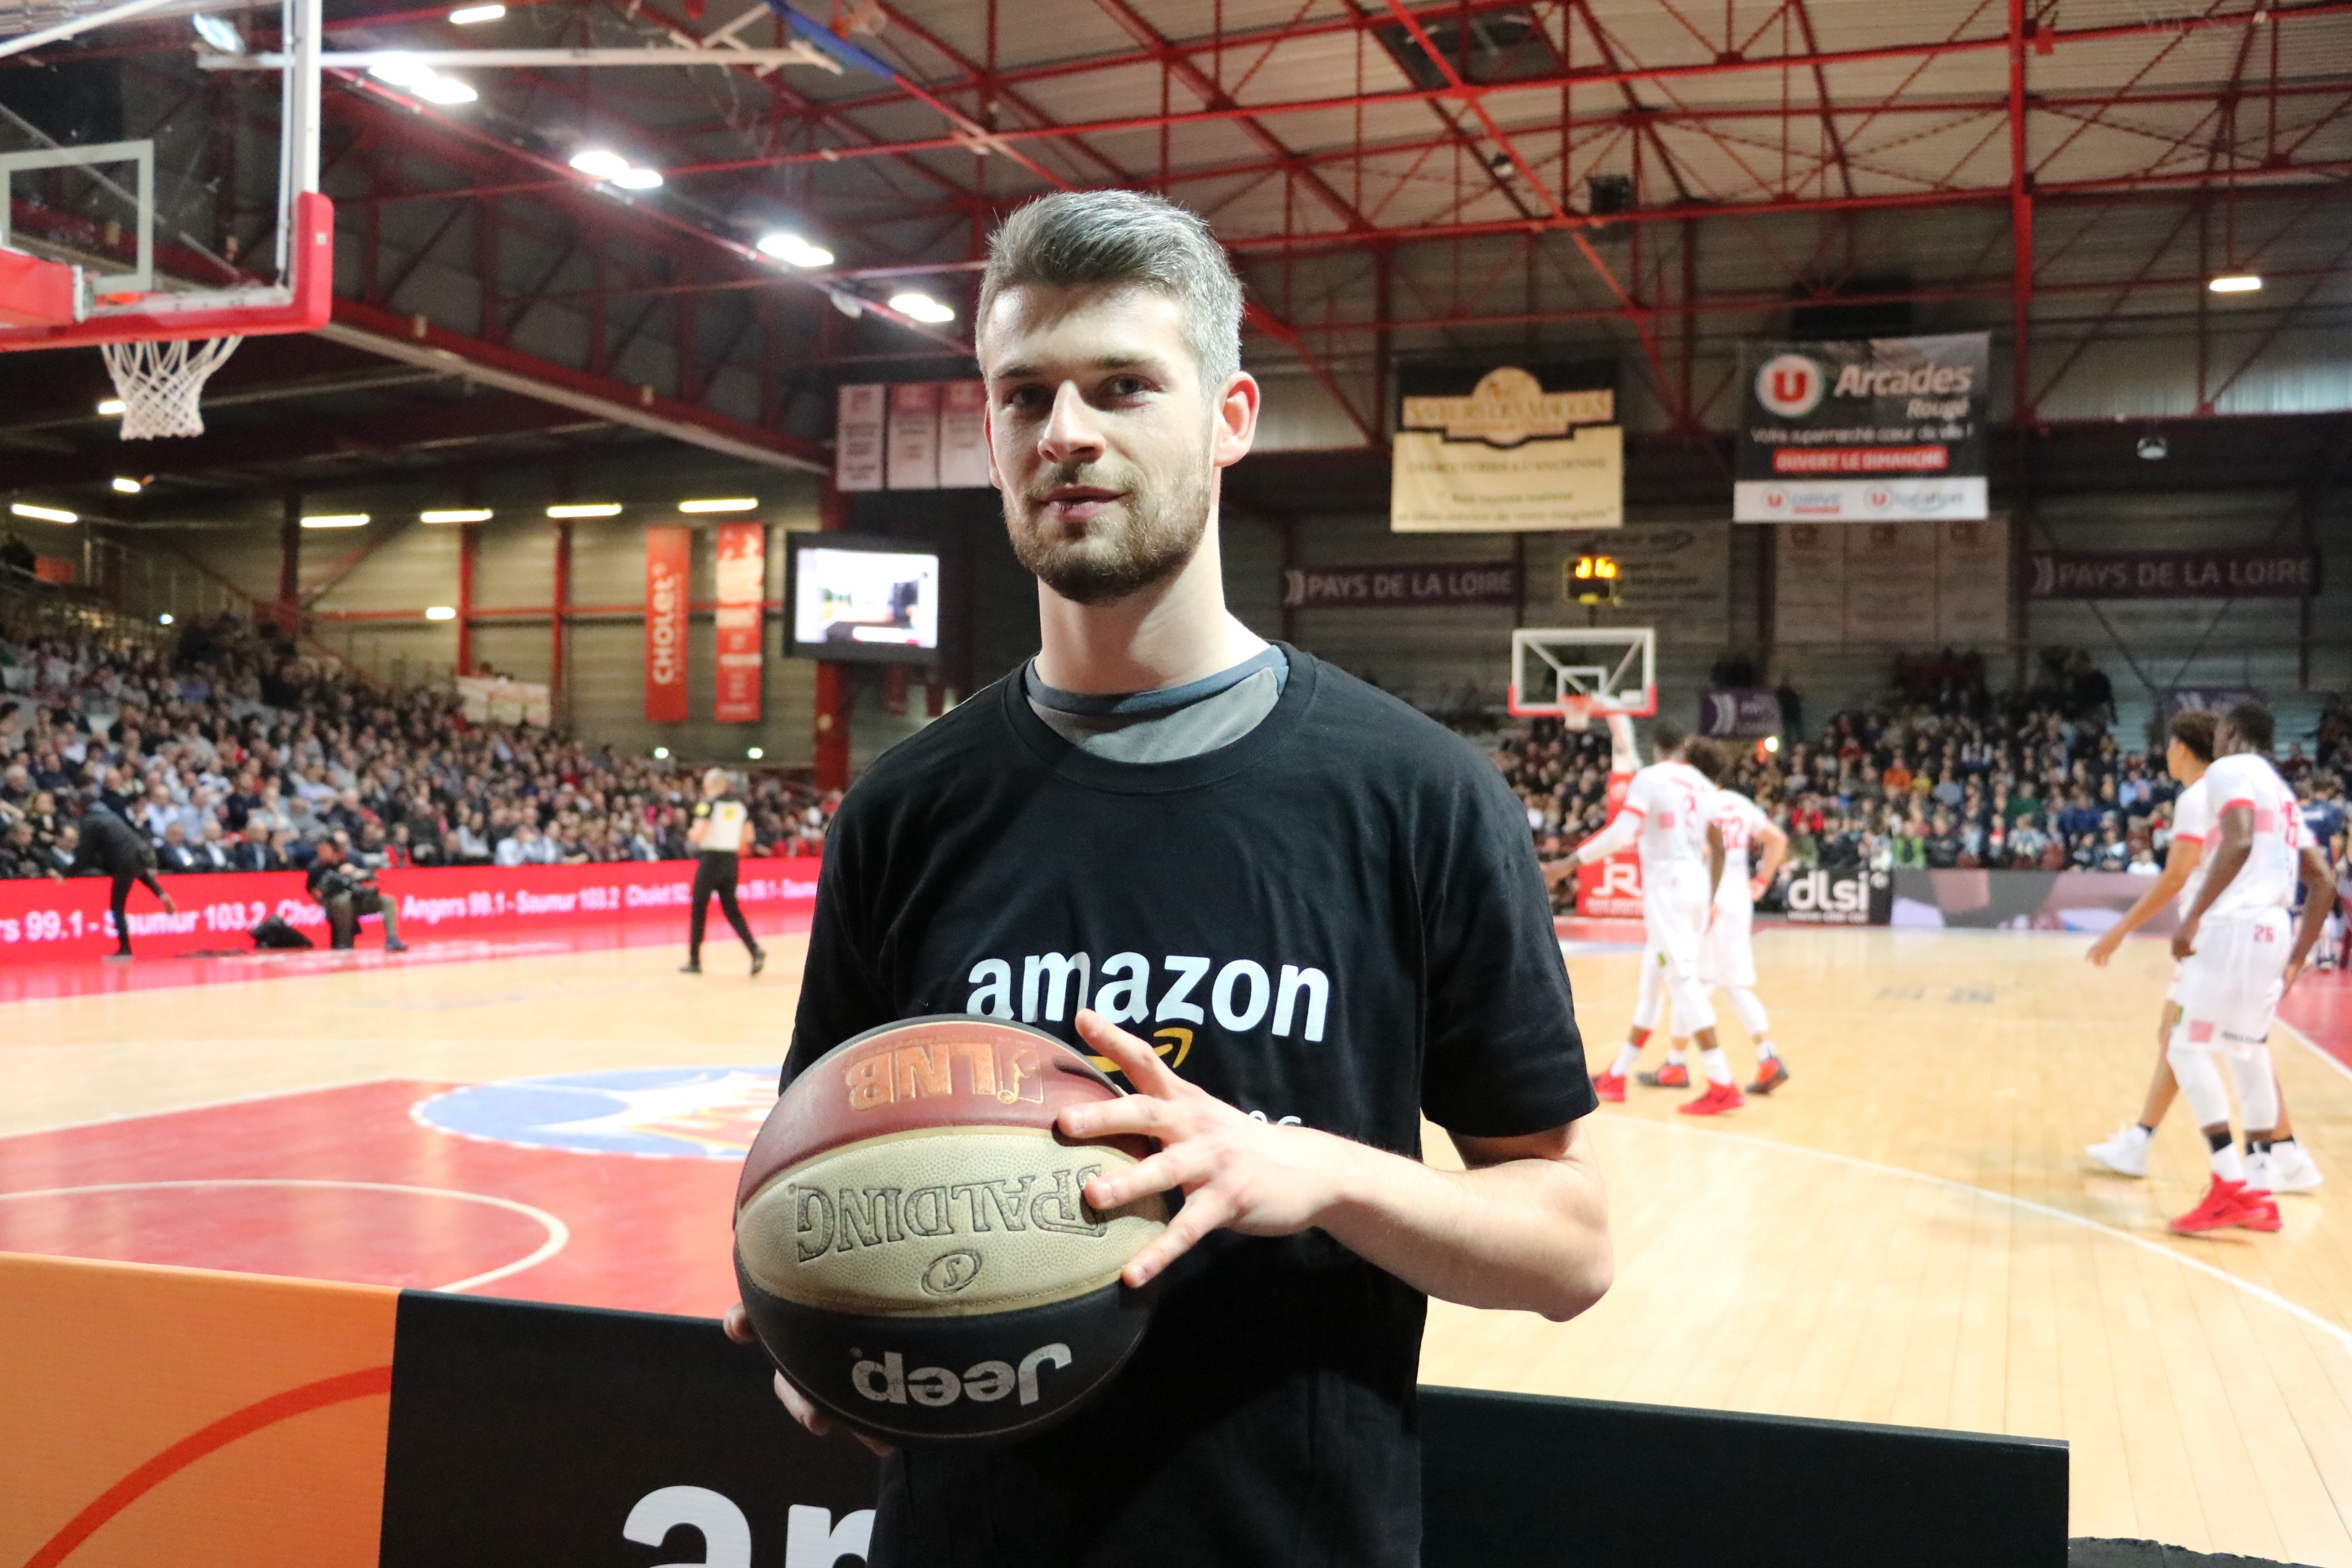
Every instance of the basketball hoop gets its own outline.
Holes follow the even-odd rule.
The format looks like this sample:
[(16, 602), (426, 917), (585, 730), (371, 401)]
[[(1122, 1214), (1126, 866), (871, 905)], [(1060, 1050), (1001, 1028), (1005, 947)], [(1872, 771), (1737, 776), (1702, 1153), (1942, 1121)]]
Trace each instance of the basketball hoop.
[(1595, 707), (1590, 700), (1571, 697), (1563, 700), (1558, 716), (1566, 731), (1575, 733), (1583, 733), (1591, 731)]
[(244, 340), (239, 336), (206, 340), (133, 341), (102, 343), (100, 351), (123, 406), (121, 437), (125, 440), (199, 436), (205, 431), (199, 402), (205, 383)]

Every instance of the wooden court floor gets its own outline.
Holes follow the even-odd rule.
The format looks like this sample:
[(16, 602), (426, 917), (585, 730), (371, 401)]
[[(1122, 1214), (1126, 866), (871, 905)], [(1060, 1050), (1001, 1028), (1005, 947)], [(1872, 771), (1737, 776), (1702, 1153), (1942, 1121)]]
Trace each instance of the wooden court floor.
[[(2284, 1232), (2187, 1241), (2162, 1229), (2203, 1187), (2201, 1142), (2178, 1111), (2160, 1136), (2146, 1183), (2092, 1172), (2080, 1151), (2137, 1109), (2166, 965), (2159, 944), (2135, 942), (2105, 973), (2081, 963), (2082, 941), (2060, 937), (1781, 930), (1759, 937), (1760, 987), (1797, 1078), (1780, 1095), (1710, 1123), (1676, 1116), (1677, 1093), (1640, 1090), (1598, 1121), (1620, 1261), (1616, 1289), (1576, 1323), (1436, 1306), (1423, 1356), (1426, 1381), (1666, 1404), (2060, 1437), (2073, 1444), (2073, 1531), (2320, 1564), (2352, 1564), (2352, 1261), (2342, 1242), (2352, 1196), (2352, 1074), (2282, 1030), (2278, 1069), (2305, 1141), (2335, 1179), (2316, 1195), (2284, 1199)], [(780, 940), (768, 974), (748, 981), (724, 950), (699, 982), (676, 976), (672, 947), (372, 966), (305, 977), (0, 1004), (0, 1198), (11, 1184), (6, 1152), (103, 1119), (114, 1151), (197, 1107), (253, 1096), (280, 1107), (338, 1086), (398, 1080), (447, 1086), (588, 1070), (773, 1061), (788, 1031), (802, 941)], [(1615, 1048), (1633, 999), (1632, 954), (1601, 952), (1570, 963), (1596, 1066)], [(105, 1175), (104, 1152), (75, 1167), (77, 1181)], [(529, 1271), (486, 1289), (531, 1294)], [(585, 1211), (563, 1214), (576, 1237), (597, 1222)], [(1746, 1045), (1727, 1024), (1727, 1039), (1745, 1077)], [(1603, 1482), (1675, 1485), (1602, 1471)]]

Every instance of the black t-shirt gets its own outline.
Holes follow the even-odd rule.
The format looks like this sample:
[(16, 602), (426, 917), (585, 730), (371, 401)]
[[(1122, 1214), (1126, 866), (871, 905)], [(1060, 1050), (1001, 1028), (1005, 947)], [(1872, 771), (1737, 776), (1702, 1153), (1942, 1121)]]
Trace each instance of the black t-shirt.
[[(1558, 1126), (1594, 1110), (1564, 967), (1519, 804), (1485, 758), (1430, 720), (1329, 666), (1286, 647), (1292, 675), (1276, 709), (1238, 742), (1182, 761), (1133, 765), (1082, 753), (1036, 718), (1015, 680), (999, 683), (883, 756), (845, 800), (829, 836), (786, 1082), (841, 1039), (904, 1016), (965, 1011), (1023, 1019), (1072, 1041), (1080, 1000), (1159, 1044), (1180, 1075), (1234, 1105), (1417, 1158), (1420, 1114), (1467, 1136), (1512, 1136)], [(1273, 1240), (1217, 1232), (1171, 1268), (1146, 1341), (1109, 1389), (1064, 1426), (993, 1450), (903, 1453), (887, 1464), (872, 1562), (896, 1565), (1403, 1565), (1417, 1562), (1421, 1530), (1413, 1392), (1426, 1298), (1318, 1232)]]

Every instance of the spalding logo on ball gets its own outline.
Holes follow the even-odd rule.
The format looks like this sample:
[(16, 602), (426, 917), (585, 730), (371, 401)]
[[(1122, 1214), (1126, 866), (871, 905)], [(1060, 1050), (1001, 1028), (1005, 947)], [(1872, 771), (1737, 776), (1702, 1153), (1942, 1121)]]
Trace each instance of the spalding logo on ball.
[(1120, 1367), (1142, 1336), (1150, 1303), (1118, 1279), (1121, 1268), (1164, 1228), (1168, 1205), (1156, 1194), (1118, 1210), (1094, 1211), (1080, 1195), (1090, 1180), (1148, 1157), (1147, 1140), (1068, 1142), (1053, 1127), (1063, 1107), (1118, 1098), (1123, 1092), (1080, 1054), (1036, 1029), (987, 1018), (946, 1015), (886, 1026), (841, 1044), (806, 1069), (778, 1101), (747, 1155), (736, 1201), (735, 1258), (740, 1295), (755, 1331), (778, 1366), (819, 1405), (858, 1428), (898, 1444), (971, 1442), (1027, 1436), (1070, 1414)]

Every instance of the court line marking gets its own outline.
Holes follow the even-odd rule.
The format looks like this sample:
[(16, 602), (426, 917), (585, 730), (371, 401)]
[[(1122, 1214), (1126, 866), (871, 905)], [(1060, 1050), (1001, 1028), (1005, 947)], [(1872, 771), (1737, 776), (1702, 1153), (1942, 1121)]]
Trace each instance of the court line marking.
[(2299, 1027), (2281, 1018), (2273, 1018), (2274, 1026), (2292, 1036), (2338, 1074), (2352, 1080), (2352, 1068)]
[(2352, 1331), (2255, 1283), (2152, 1240), (2065, 1210), (1976, 1184), (1854, 1156), (1732, 1132), (1699, 1128), (1616, 1113), (1607, 1118), (1611, 1126), (1630, 1125), (1683, 1132), (1763, 1150), (1796, 1154), (1869, 1171), (1883, 1173), (2011, 1205), (2014, 1208), (2105, 1236), (2240, 1289), (2323, 1331), (2352, 1355)]
[(112, 1124), (154, 1117), (233, 1107), (302, 1094), (395, 1082), (426, 1083), (444, 1080), (411, 1079), (391, 1074), (301, 1088), (262, 1091), (184, 1105), (110, 1114), (80, 1121), (51, 1124), (0, 1134), (0, 1143), (11, 1139)]
[(449, 1284), (428, 1288), (442, 1293), (458, 1293), (519, 1274), (556, 1256), (567, 1247), (572, 1234), (562, 1219), (532, 1205), (504, 1197), (442, 1188), (332, 1179), (223, 1178), (138, 1182), (0, 1192), (0, 1203), (27, 1198), (169, 1189), (217, 1188), (290, 1188), (375, 1191), (446, 1198), (496, 1207), (524, 1215), (541, 1225), (549, 1234), (541, 1246), (528, 1257)]

